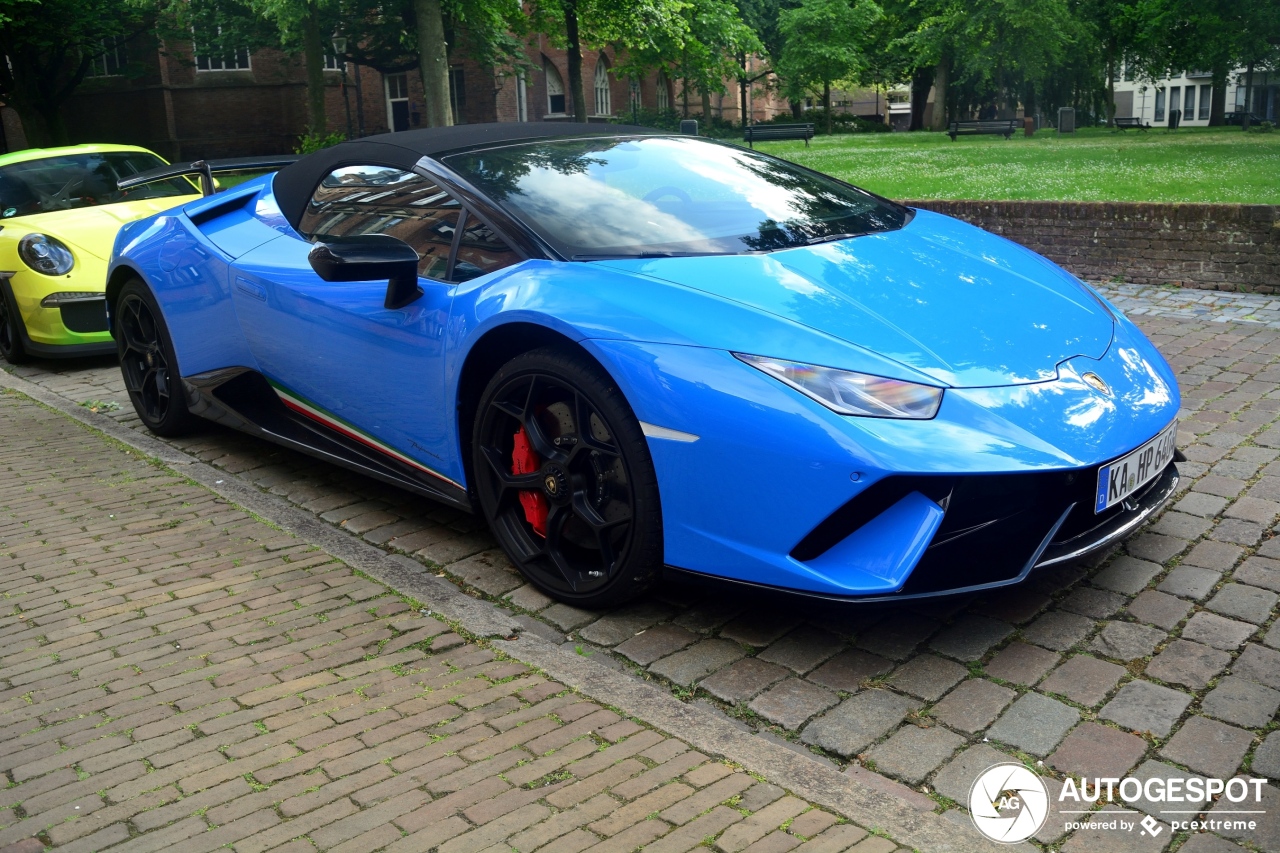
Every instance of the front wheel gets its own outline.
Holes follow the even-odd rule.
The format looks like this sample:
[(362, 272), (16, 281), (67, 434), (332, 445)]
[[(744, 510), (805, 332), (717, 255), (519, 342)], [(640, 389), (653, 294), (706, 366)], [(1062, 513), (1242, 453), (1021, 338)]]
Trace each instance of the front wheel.
[(612, 606), (636, 597), (657, 579), (663, 562), (662, 527), (657, 480), (645, 437), (622, 393), (601, 368), (580, 354), (546, 347), (515, 357), (492, 378), (483, 394), (475, 420), (472, 443), (474, 480), (482, 512), (509, 558), (533, 585), (560, 601), (586, 607)]
[(113, 324), (124, 382), (136, 412), (147, 428), (155, 434), (166, 437), (179, 436), (191, 431), (198, 421), (187, 408), (171, 340), (159, 308), (149, 289), (140, 280), (134, 279), (124, 285), (117, 300), (113, 316)]
[(12, 308), (7, 294), (0, 288), (0, 356), (10, 363), (16, 365), (26, 363), (30, 358), (22, 342), (22, 319), (16, 310)]

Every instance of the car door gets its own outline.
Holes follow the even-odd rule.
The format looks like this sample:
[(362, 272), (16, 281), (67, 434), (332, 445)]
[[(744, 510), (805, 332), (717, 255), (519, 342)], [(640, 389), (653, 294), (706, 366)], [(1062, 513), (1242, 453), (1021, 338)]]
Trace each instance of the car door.
[[(317, 188), (298, 226), (302, 236), (285, 235), (239, 258), (232, 287), (237, 313), (251, 350), (263, 373), (290, 407), (382, 453), (398, 454), (455, 484), (463, 483), (463, 471), (451, 438), (452, 407), (444, 400), (444, 359), (445, 331), (457, 277), (451, 275), (454, 255), (466, 215), (460, 203), (428, 178), (393, 168), (373, 165), (335, 169)], [(307, 257), (312, 246), (307, 237), (385, 233), (404, 240), (420, 254), (419, 281), (424, 296), (400, 309), (383, 308), (387, 281), (326, 283), (312, 270)], [(463, 280), (517, 262), (520, 258), (510, 250), (484, 255), (484, 269), (469, 263), (460, 271)]]

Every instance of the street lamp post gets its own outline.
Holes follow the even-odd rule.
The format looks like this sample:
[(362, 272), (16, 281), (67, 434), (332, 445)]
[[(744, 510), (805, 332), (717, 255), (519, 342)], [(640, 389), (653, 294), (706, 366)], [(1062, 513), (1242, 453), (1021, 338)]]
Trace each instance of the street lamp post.
[(361, 67), (357, 61), (353, 60), (352, 64), (354, 69), (356, 101), (356, 127), (358, 136), (362, 139), (365, 135), (365, 130), (363, 106), (362, 78)]
[(347, 88), (347, 75), (346, 68), (347, 64), (345, 56), (347, 45), (347, 38), (335, 30), (332, 36), (331, 41), (335, 57), (339, 60), (342, 79), (342, 93), (346, 118), (346, 139), (352, 139), (352, 128), (351, 111)]

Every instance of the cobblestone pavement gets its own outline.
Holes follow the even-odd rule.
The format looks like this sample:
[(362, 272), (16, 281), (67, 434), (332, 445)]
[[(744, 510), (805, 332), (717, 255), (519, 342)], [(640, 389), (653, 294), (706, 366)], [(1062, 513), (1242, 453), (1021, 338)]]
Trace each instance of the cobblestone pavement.
[(1095, 285), (1118, 307), (1132, 317), (1157, 316), (1217, 322), (1239, 322), (1265, 325), (1271, 328), (1280, 328), (1280, 300), (1273, 296), (1258, 294), (1191, 289), (1171, 285), (1162, 287), (1108, 282)]
[[(1280, 544), (1271, 540), (1280, 505), (1280, 365), (1280, 326), (1271, 297), (1102, 285), (1141, 324), (1178, 371), (1185, 401), (1179, 444), (1187, 454), (1182, 490), (1169, 511), (1113, 554), (1083, 566), (1041, 572), (1019, 588), (982, 597), (911, 606), (834, 606), (774, 597), (666, 585), (640, 603), (609, 613), (592, 613), (552, 602), (520, 582), (475, 519), (305, 457), (214, 427), (175, 444), (230, 474), (244, 478), (390, 551), (406, 553), (519, 614), (525, 628), (614, 667), (661, 685), (761, 733), (895, 791), (906, 801), (949, 808), (965, 798), (977, 770), (1007, 756), (1032, 762), (1048, 775), (1220, 776), (1240, 772), (1280, 778), (1280, 734), (1272, 734), (1280, 694), (1280, 630), (1272, 630), (1280, 582)], [(39, 365), (15, 372), (73, 401), (119, 403), (113, 417), (137, 427), (113, 363)], [(1071, 853), (1112, 848), (1085, 832), (1064, 839), (1061, 821), (1051, 820), (1038, 838)], [(1265, 850), (1280, 850), (1280, 812), (1234, 840)], [(1135, 850), (1179, 848), (1185, 836), (1168, 833), (1129, 841)], [(1224, 840), (1195, 835), (1186, 850), (1237, 850)], [(1267, 787), (1268, 802), (1280, 809), (1280, 791)]]
[(890, 853), (898, 846), (726, 763), (582, 698), (519, 663), (503, 660), (344, 565), (164, 469), (107, 442), (63, 416), (9, 393), (1, 395), (0, 582), (8, 608), (0, 619), (0, 769), (7, 783), (0, 798), (0, 851), (115, 851), (309, 851), (485, 853), (652, 850), (679, 853), (710, 842), (723, 853)]

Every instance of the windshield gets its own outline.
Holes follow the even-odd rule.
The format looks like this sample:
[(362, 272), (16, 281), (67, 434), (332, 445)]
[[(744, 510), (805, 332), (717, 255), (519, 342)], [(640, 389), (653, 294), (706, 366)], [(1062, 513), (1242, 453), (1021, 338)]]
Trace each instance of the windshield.
[(769, 156), (732, 146), (683, 137), (561, 139), (447, 156), (443, 161), (521, 219), (565, 257), (581, 260), (611, 257), (646, 257), (692, 254), (725, 254), (782, 249), (821, 241), (897, 229), (905, 223), (908, 210), (835, 180)]
[(122, 178), (166, 165), (159, 157), (148, 152), (119, 151), (58, 156), (15, 163), (0, 168), (0, 218), (5, 218), (81, 208), (141, 199), (184, 196), (198, 193), (190, 182), (180, 179), (156, 182), (120, 192), (116, 182)]

